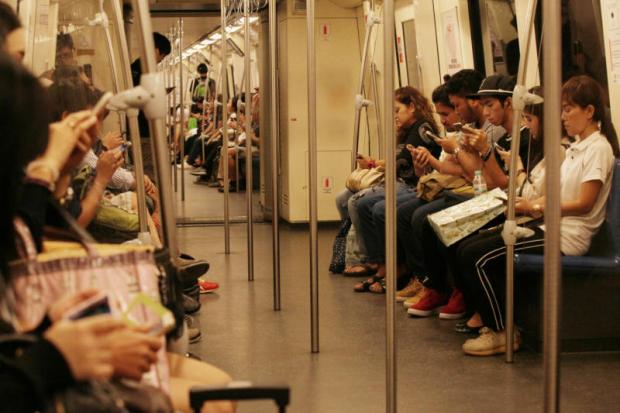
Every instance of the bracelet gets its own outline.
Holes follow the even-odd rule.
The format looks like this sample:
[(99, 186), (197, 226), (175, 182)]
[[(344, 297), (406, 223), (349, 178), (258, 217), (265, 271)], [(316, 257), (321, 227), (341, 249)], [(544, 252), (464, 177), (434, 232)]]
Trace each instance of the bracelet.
[(460, 153), (461, 149), (462, 148), (458, 147), (454, 149), (453, 154), (456, 157), (454, 158), (458, 158), (458, 154)]
[(490, 145), (488, 149), (484, 154), (480, 154), (482, 161), (485, 162), (489, 159), (493, 151), (492, 145), (491, 147)]
[(39, 159), (29, 163), (25, 171), (26, 175), (31, 175), (35, 171), (43, 169), (48, 171), (51, 176), (51, 181), (55, 183), (58, 179), (60, 174), (58, 167), (48, 160)]

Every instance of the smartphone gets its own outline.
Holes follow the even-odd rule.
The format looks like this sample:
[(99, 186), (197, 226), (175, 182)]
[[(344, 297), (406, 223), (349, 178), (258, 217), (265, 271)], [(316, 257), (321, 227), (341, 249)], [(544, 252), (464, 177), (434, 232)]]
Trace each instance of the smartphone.
[(130, 141), (126, 141), (121, 144), (120, 149), (121, 152), (125, 152), (128, 148), (132, 146), (132, 143)]
[(468, 125), (464, 125), (461, 127), (461, 131), (463, 131), (467, 133), (471, 133), (475, 131), (475, 129)]
[(503, 152), (508, 151), (508, 150), (504, 148), (497, 143), (494, 143), (494, 147), (496, 150), (503, 151)]
[(463, 126), (463, 124), (459, 122), (457, 122), (453, 124), (452, 127), (455, 131), (460, 132)]
[(99, 116), (106, 107), (106, 106), (109, 101), (114, 95), (110, 92), (106, 92), (99, 100), (92, 110), (92, 111), (95, 116)]
[(111, 310), (108, 297), (105, 293), (100, 293), (80, 303), (75, 307), (71, 309), (65, 314), (64, 319), (75, 320), (93, 316), (103, 314), (110, 314)]

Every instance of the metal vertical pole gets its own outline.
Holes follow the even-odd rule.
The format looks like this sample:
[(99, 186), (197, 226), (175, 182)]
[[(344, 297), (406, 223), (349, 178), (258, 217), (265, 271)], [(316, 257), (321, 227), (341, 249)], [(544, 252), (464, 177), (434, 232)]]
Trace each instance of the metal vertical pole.
[(180, 133), (179, 137), (181, 170), (181, 201), (185, 202), (185, 162), (184, 158), (185, 154), (184, 146), (185, 142), (185, 105), (184, 101), (185, 97), (185, 88), (183, 76), (183, 49), (184, 27), (184, 22), (183, 18), (179, 18), (179, 67), (180, 99)]
[(277, 311), (281, 310), (280, 255), (279, 209), (279, 134), (277, 80), (278, 82), (277, 71), (277, 16), (276, 14), (277, 4), (276, 0), (269, 0), (269, 34), (270, 44), (269, 48), (270, 64), (270, 105), (271, 157), (272, 211), (272, 233), (273, 255), (273, 278), (274, 310)]
[(225, 253), (230, 254), (230, 228), (229, 205), (229, 188), (228, 153), (228, 112), (227, 105), (228, 101), (227, 62), (227, 53), (226, 12), (226, 0), (221, 0), (221, 61), (222, 93), (222, 111), (223, 127), (222, 152), (220, 161), (223, 165), (224, 204), (224, 220), (225, 242)]
[(314, 354), (319, 352), (319, 334), (318, 259), (318, 228), (317, 205), (317, 148), (316, 125), (316, 64), (315, 41), (315, 0), (307, 0), (307, 82), (308, 104), (308, 145), (309, 167), (309, 215), (310, 237), (310, 293), (311, 315), (311, 350)]
[[(132, 144), (132, 152), (134, 160), (134, 171), (136, 182), (136, 190), (140, 232), (138, 238), (144, 243), (151, 243), (151, 238), (148, 230), (146, 200), (142, 151), (138, 120), (138, 111), (130, 108), (127, 112), (128, 123)], [(118, 33), (121, 63), (122, 68), (121, 72), (124, 82), (124, 87), (129, 88), (134, 87), (131, 72), (131, 64), (129, 54), (129, 50), (123, 17), (122, 5), (116, 1), (112, 1), (112, 10)]]
[(375, 104), (375, 109), (377, 129), (377, 133), (379, 153), (379, 159), (384, 159), (383, 153), (384, 145), (381, 123), (382, 117), (381, 119), (380, 101), (378, 92), (377, 77), (377, 70), (376, 65), (373, 61), (371, 64), (372, 88), (373, 92), (373, 96)]
[(515, 208), (517, 180), (518, 173), (517, 168), (517, 162), (520, 144), (521, 115), (526, 102), (525, 93), (525, 83), (530, 45), (534, 29), (534, 22), (537, 0), (529, 0), (526, 22), (526, 42), (519, 64), (516, 86), (513, 92), (513, 120), (510, 164), (509, 169), (509, 196), (506, 221), (502, 233), (506, 248), (506, 300), (505, 304), (506, 320), (506, 362), (513, 363), (514, 354), (514, 251), (516, 239), (515, 232), (516, 227), (515, 214)]
[[(365, 36), (362, 54), (362, 60), (360, 70), (359, 86), (357, 91), (358, 95), (362, 95), (364, 90), (364, 76), (365, 76), (368, 51), (373, 24), (372, 23), (372, 10), (365, 25)], [(351, 169), (354, 170), (357, 164), (357, 157), (359, 142), (359, 137), (362, 106), (355, 108), (354, 128), (353, 145), (351, 156)]]
[(544, 288), (544, 355), (543, 359), (544, 371), (544, 409), (547, 413), (560, 411), (560, 400), (559, 327), (561, 294), (560, 223), (561, 219), (560, 198), (560, 168), (561, 162), (559, 150), (562, 133), (561, 124), (558, 115), (561, 111), (561, 61), (562, 57), (561, 42), (561, 2), (543, 1), (543, 17), (545, 21), (545, 30), (543, 44), (543, 82), (546, 101), (544, 108), (545, 121), (544, 128), (545, 140), (544, 144), (546, 168), (545, 181), (546, 198), (545, 203), (545, 239)]
[(394, 16), (394, 0), (384, 0), (384, 57), (384, 113), (385, 131), (384, 150), (386, 162), (385, 193), (386, 204), (385, 235), (386, 242), (385, 246), (386, 266), (386, 383), (386, 413), (394, 413), (397, 409), (397, 380), (396, 357), (395, 322), (396, 266), (396, 241), (395, 220), (396, 216), (395, 184), (396, 180), (395, 155), (395, 136), (393, 115), (394, 111), (394, 51), (395, 47), (394, 40), (395, 25)]
[(250, 25), (249, 21), (250, 15), (250, 4), (249, 0), (244, 0), (244, 55), (245, 87), (245, 128), (246, 138), (245, 142), (246, 146), (246, 189), (247, 231), (248, 281), (254, 281), (254, 265), (253, 242), (253, 208), (252, 201), (253, 185), (252, 162), (252, 132), (251, 93), (251, 55), (250, 32)]
[[(181, 93), (180, 89), (177, 84), (177, 78), (174, 72), (175, 68), (174, 57), (172, 59), (172, 70), (171, 77), (173, 81), (174, 90), (173, 93), (173, 106), (172, 117), (173, 121), (172, 134), (172, 142), (174, 145), (174, 141), (177, 130), (177, 94)], [(171, 152), (172, 173), (174, 180), (174, 191), (177, 192), (178, 190), (178, 172), (176, 166), (176, 149)], [(177, 35), (178, 31), (176, 26), (172, 28), (173, 38), (172, 47), (172, 51), (171, 55), (174, 56), (176, 53), (176, 48), (179, 47), (177, 43), (178, 36)]]
[(155, 168), (160, 188), (163, 238), (164, 242), (173, 258), (178, 256), (178, 247), (176, 235), (176, 221), (174, 209), (174, 200), (171, 190), (170, 176), (165, 172), (168, 155), (168, 148), (166, 147), (163, 120), (165, 116), (165, 91), (162, 74), (156, 74), (155, 47), (147, 0), (132, 0), (133, 7), (138, 18), (140, 31), (138, 38), (141, 43), (141, 61), (143, 72), (141, 83), (146, 80), (149, 82), (150, 90), (154, 95), (155, 110), (149, 110), (148, 103), (145, 109), (151, 133), (153, 150), (155, 158)]

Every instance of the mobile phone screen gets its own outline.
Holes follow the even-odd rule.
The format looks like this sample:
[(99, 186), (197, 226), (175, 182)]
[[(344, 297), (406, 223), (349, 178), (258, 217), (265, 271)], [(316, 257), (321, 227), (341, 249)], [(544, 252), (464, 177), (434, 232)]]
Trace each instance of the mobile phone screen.
[(66, 318), (73, 320), (75, 320), (93, 316), (103, 314), (107, 314), (111, 313), (111, 309), (109, 303), (107, 295), (100, 295), (92, 298), (92, 299), (85, 302), (70, 311)]

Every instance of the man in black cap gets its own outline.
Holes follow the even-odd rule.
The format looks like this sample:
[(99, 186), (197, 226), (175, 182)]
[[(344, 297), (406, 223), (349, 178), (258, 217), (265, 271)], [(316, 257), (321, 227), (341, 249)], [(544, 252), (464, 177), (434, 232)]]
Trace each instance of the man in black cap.
[[(491, 124), (502, 127), (506, 132), (495, 144), (509, 152), (511, 143), (511, 137), (514, 121), (513, 117), (512, 96), (516, 81), (515, 76), (499, 75), (491, 75), (484, 79), (477, 93), (468, 96), (469, 99), (479, 100), (484, 116)], [(507, 167), (494, 149), (494, 145), (484, 130), (464, 127), (463, 134), (465, 143), (478, 152), (482, 161), (482, 171), (488, 186), (499, 187), (505, 188), (508, 184)], [(527, 144), (522, 144), (521, 151), (521, 159), (527, 159)], [(522, 142), (526, 143), (527, 139), (523, 137)]]

